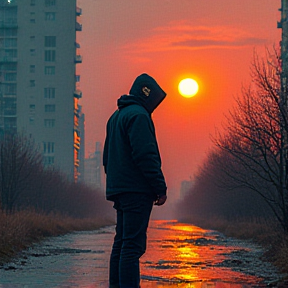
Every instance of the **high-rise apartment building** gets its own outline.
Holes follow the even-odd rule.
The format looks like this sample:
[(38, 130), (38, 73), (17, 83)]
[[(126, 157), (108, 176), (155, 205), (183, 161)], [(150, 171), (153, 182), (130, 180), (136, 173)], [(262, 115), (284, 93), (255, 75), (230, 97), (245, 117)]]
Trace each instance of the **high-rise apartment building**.
[(78, 101), (82, 94), (78, 87), (80, 78), (77, 74), (77, 64), (82, 62), (82, 58), (79, 53), (80, 46), (76, 40), (77, 31), (82, 31), (82, 26), (79, 22), (79, 17), (82, 12), (77, 6), (76, 0), (0, 0), (0, 135), (17, 132), (24, 133), (33, 138), (41, 147), (43, 153), (45, 165), (54, 165), (64, 172), (71, 178), (78, 179), (78, 174), (80, 141), (81, 137), (79, 126), (79, 110)]
[(99, 188), (101, 189), (103, 187), (102, 182), (102, 169), (103, 171), (102, 159), (103, 155), (100, 142), (96, 142), (95, 152), (89, 156), (89, 158), (84, 159), (84, 182), (88, 185), (93, 188)]

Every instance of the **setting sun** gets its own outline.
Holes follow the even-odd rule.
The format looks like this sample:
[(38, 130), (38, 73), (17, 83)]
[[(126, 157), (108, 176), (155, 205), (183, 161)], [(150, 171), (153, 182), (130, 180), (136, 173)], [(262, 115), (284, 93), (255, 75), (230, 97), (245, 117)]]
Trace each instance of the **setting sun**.
[(186, 79), (181, 80), (178, 86), (179, 93), (184, 97), (190, 98), (196, 95), (199, 89), (199, 85), (198, 84), (195, 80), (190, 78), (186, 78)]

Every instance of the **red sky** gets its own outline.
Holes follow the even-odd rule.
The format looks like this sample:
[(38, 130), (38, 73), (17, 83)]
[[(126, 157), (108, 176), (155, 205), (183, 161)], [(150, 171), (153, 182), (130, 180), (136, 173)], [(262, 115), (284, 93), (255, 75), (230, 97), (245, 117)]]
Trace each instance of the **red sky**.
[[(78, 4), (83, 10), (81, 21), (84, 30), (78, 34), (83, 62), (79, 67), (83, 97), (81, 101), (86, 118), (86, 154), (93, 153), (96, 141), (104, 142), (106, 121), (116, 108), (116, 99), (128, 92), (133, 81), (139, 74), (145, 72), (154, 77), (167, 94), (166, 98), (153, 114), (162, 161), (170, 195), (178, 195), (181, 181), (192, 177), (204, 158), (211, 144), (210, 135), (214, 133), (215, 127), (220, 127), (226, 113), (233, 103), (233, 97), (241, 93), (241, 87), (250, 85), (250, 66), (255, 49), (259, 55), (264, 55), (265, 47), (272, 49), (275, 44), (278, 48), (281, 32), (277, 27), (277, 23), (280, 19), (281, 0), (208, 0), (202, 1), (194, 0), (78, 0)], [(200, 91), (195, 97), (188, 99), (181, 97), (177, 90), (178, 81), (187, 75), (199, 81)]]

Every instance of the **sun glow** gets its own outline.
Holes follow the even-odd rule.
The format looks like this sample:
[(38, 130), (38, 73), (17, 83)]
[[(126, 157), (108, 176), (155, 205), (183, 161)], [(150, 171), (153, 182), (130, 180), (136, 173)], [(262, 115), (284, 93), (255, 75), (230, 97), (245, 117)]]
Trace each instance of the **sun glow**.
[(188, 78), (181, 80), (178, 86), (178, 90), (180, 94), (184, 97), (189, 98), (194, 96), (198, 93), (199, 87), (198, 83), (193, 79), (189, 78)]

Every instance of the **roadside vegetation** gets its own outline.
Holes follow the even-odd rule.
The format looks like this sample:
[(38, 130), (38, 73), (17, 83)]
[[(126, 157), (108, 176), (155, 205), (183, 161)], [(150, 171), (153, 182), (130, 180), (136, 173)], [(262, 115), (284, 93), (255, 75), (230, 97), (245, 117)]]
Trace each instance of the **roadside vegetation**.
[(82, 218), (77, 218), (66, 216), (59, 214), (53, 214), (37, 213), (33, 211), (21, 211), (10, 214), (0, 213), (0, 265), (1, 265), (20, 255), (22, 251), (28, 248), (32, 245), (42, 240), (46, 237), (58, 236), (77, 231), (92, 231), (104, 226), (113, 224), (112, 220), (104, 217)]
[(44, 167), (38, 148), (31, 139), (21, 135), (6, 135), (0, 142), (0, 238), (0, 265), (17, 256), (23, 250), (37, 242), (41, 241), (44, 237), (62, 235), (70, 232), (82, 230), (93, 230), (105, 225), (109, 225), (113, 223), (113, 217), (111, 213), (111, 206), (105, 199), (104, 192), (96, 189), (93, 189), (81, 183), (74, 183), (56, 169), (52, 167)]
[(281, 84), (281, 60), (276, 52), (271, 54), (267, 51), (267, 59), (259, 59), (256, 54), (251, 69), (253, 80), (249, 88), (244, 88), (240, 96), (236, 97), (234, 108), (227, 113), (225, 123), (216, 132), (212, 139), (214, 146), (209, 152), (205, 161), (196, 174), (193, 185), (179, 204), (178, 212), (178, 218), (184, 221), (189, 221), (207, 228), (215, 229), (231, 236), (246, 239), (251, 239), (265, 247), (267, 251), (264, 257), (278, 266), (280, 271), (288, 274), (288, 119), (287, 92)]

